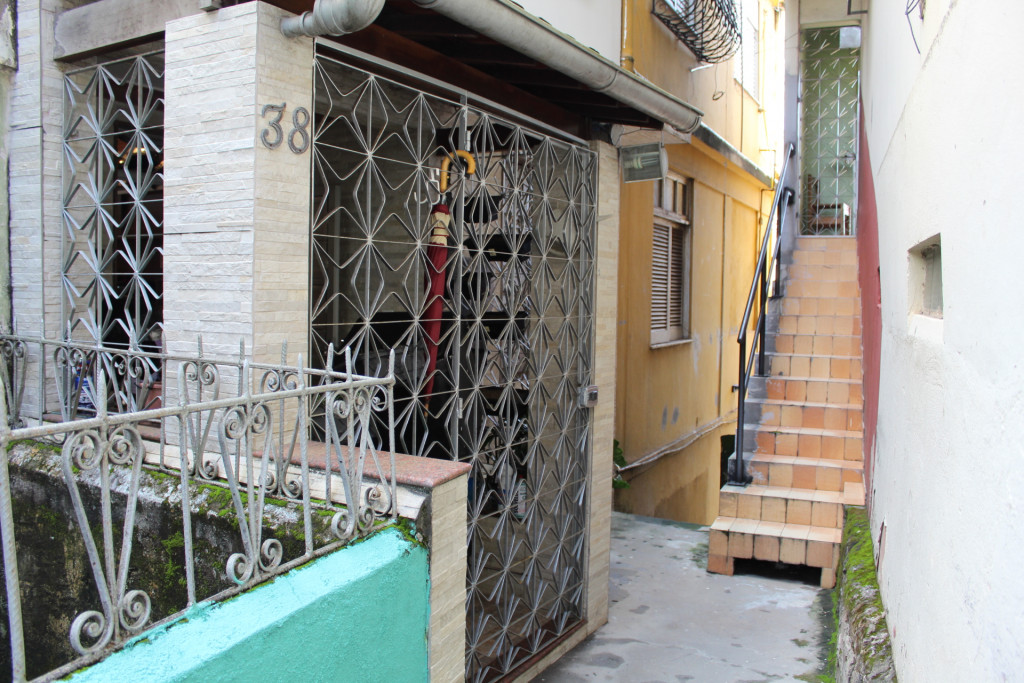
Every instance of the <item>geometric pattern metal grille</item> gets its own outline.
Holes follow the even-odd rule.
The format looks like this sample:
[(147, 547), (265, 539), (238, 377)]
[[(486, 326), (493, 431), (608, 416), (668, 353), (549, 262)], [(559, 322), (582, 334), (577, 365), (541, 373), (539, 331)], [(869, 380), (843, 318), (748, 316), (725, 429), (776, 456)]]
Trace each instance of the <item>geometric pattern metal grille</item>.
[(801, 43), (803, 95), (802, 165), (804, 170), (801, 234), (840, 235), (855, 235), (857, 186), (857, 159), (859, 104), (859, 48), (839, 48), (839, 28), (804, 29)]
[[(320, 52), (315, 65), (314, 188), (311, 249), (311, 345), (315, 361), (325, 362), (326, 345), (349, 346), (358, 373), (383, 373), (390, 349), (396, 352), (395, 420), (398, 451), (470, 463), (467, 624), (467, 680), (481, 681), (501, 679), (581, 621), (584, 586), (586, 484), (590, 449), (589, 410), (580, 406), (580, 391), (588, 384), (592, 364), (594, 252), (596, 223), (596, 156), (586, 147), (545, 135), (454, 98), (448, 99), (354, 68)], [(444, 200), (452, 215), (443, 273), (445, 283), (435, 369), (430, 372), (427, 312), (428, 250), (433, 207), (441, 200), (438, 182), (443, 159), (451, 159), (450, 188)], [(468, 177), (454, 151), (470, 151), (476, 162), (476, 173)]]
[(148, 350), (158, 341), (162, 324), (163, 159), (163, 54), (158, 52), (69, 72), (64, 81), (63, 157), (62, 317), (73, 339)]

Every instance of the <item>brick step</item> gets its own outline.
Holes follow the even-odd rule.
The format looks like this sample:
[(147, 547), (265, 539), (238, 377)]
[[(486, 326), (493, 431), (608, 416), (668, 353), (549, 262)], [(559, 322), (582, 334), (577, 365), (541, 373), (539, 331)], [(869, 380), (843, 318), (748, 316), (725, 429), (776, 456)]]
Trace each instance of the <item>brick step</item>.
[(768, 370), (771, 376), (786, 379), (821, 380), (829, 379), (862, 380), (863, 374), (862, 363), (857, 357), (845, 356), (817, 356), (806, 354), (784, 354), (774, 353), (768, 364)]
[(790, 334), (777, 333), (769, 341), (769, 349), (777, 353), (792, 353), (804, 355), (841, 356), (860, 359), (862, 352), (860, 335)]
[(776, 334), (801, 335), (859, 336), (861, 332), (861, 318), (859, 314), (845, 316), (831, 315), (787, 314), (783, 313), (779, 318)]
[(748, 399), (759, 399), (763, 398), (796, 402), (829, 403), (861, 403), (864, 399), (860, 380), (835, 378), (826, 379), (812, 378), (800, 378), (779, 376), (753, 377), (748, 387)]
[(816, 266), (820, 265), (837, 266), (841, 267), (846, 266), (858, 266), (858, 257), (856, 251), (836, 250), (827, 251), (821, 250), (798, 249), (793, 252), (792, 265), (803, 265)]
[(732, 575), (734, 570), (734, 559), (753, 559), (822, 568), (821, 585), (824, 589), (834, 587), (836, 569), (838, 565), (841, 534), (840, 529), (803, 525), (747, 520), (724, 517), (719, 517), (710, 528), (709, 539), (708, 572)]
[(792, 456), (802, 458), (822, 458), (833, 460), (863, 461), (863, 439), (861, 430), (836, 430), (801, 427), (747, 425), (744, 430), (744, 450), (749, 450), (752, 446), (755, 454), (762, 454)]
[(767, 351), (768, 369), (771, 376), (818, 377), (814, 370), (817, 365), (816, 372), (820, 373), (825, 366), (831, 367), (832, 361), (837, 360), (849, 363), (860, 361), (860, 357), (856, 355), (846, 355), (824, 354), (818, 355), (811, 353), (788, 353), (776, 351)]
[[(862, 461), (751, 453), (746, 453), (745, 462), (753, 484), (774, 487), (787, 490), (791, 489), (839, 492), (845, 491), (848, 486), (863, 486), (863, 465)], [(859, 495), (863, 498), (863, 487)], [(847, 504), (863, 504), (851, 502)]]
[(820, 264), (794, 263), (787, 269), (787, 277), (788, 281), (805, 280), (829, 281), (858, 282), (858, 268), (856, 264), (841, 265), (837, 264)]
[[(842, 492), (809, 490), (763, 486), (752, 484), (746, 487), (727, 485), (720, 490), (719, 515), (759, 521), (811, 525), (826, 527), (838, 527), (844, 496)], [(731, 502), (734, 495), (737, 502)]]
[(785, 296), (802, 297), (831, 298), (835, 297), (848, 298), (860, 298), (859, 284), (855, 281), (844, 282), (809, 280), (795, 280), (786, 283)]
[(753, 424), (756, 412), (756, 424), (762, 427), (787, 427), (859, 431), (863, 429), (863, 408), (855, 404), (816, 404), (796, 402), (776, 401), (765, 403), (765, 399), (757, 399), (757, 409), (746, 411), (746, 419)]
[(781, 309), (782, 314), (819, 315), (854, 315), (861, 313), (860, 297), (801, 297), (787, 296), (782, 300)]
[(796, 238), (795, 253), (803, 252), (822, 251), (840, 251), (856, 253), (857, 246), (856, 237), (848, 236), (804, 236)]

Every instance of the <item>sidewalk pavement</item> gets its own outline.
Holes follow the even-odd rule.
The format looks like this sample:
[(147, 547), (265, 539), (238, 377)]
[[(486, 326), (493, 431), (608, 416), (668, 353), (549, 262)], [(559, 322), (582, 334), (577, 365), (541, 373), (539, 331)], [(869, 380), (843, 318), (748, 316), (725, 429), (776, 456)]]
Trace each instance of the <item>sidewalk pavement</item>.
[(712, 683), (776, 681), (818, 681), (821, 674), (831, 608), (831, 593), (818, 587), (819, 570), (778, 566), (767, 563), (737, 561), (735, 577), (706, 573), (707, 528), (613, 512), (609, 622), (534, 680), (540, 683), (576, 683), (586, 681), (619, 681), (639, 683), (694, 681)]

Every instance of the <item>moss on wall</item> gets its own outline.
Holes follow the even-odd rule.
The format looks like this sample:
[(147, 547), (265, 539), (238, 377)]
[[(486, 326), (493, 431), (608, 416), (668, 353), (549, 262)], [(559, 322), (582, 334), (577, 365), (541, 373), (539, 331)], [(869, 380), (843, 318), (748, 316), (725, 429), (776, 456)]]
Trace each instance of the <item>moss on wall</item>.
[(892, 655), (892, 649), (877, 581), (872, 542), (867, 512), (863, 507), (847, 507), (843, 535), (843, 542), (837, 591), (838, 601), (838, 624), (836, 650), (836, 680), (857, 682), (896, 681), (896, 676)]
[[(9, 454), (12, 495), (19, 563), (28, 674), (32, 678), (76, 658), (68, 637), (72, 619), (83, 611), (101, 609), (86, 551), (60, 467), (60, 449), (48, 444), (22, 442), (10, 445)], [(152, 604), (150, 624), (186, 608), (185, 548), (178, 474), (143, 469), (127, 586), (147, 592)], [(204, 599), (235, 585), (225, 574), (227, 557), (243, 549), (230, 492), (219, 486), (204, 484), (190, 485), (197, 599)], [(264, 538), (277, 538), (284, 548), (284, 562), (302, 555), (306, 547), (299, 504), (275, 501), (265, 514)], [(89, 472), (79, 478), (80, 491), (94, 539), (102, 549), (100, 489)], [(10, 660), (6, 597), (0, 590), (0, 681), (10, 679)], [(112, 492), (113, 545), (120, 552), (126, 498), (123, 491)], [(330, 515), (312, 515), (317, 547), (330, 541)]]

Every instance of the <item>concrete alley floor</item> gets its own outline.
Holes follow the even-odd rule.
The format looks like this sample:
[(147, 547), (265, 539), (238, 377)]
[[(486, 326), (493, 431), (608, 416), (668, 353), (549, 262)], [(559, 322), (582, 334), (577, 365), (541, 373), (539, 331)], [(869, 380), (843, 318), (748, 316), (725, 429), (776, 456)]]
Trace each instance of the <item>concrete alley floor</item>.
[(817, 681), (823, 662), (831, 602), (830, 592), (817, 587), (821, 570), (779, 567), (768, 563), (736, 561), (736, 576), (728, 577), (706, 573), (707, 531), (695, 526), (613, 512), (612, 532), (609, 622), (534, 680), (543, 683), (575, 683), (583, 681), (623, 681), (631, 683), (695, 681), (712, 683), (776, 681)]

